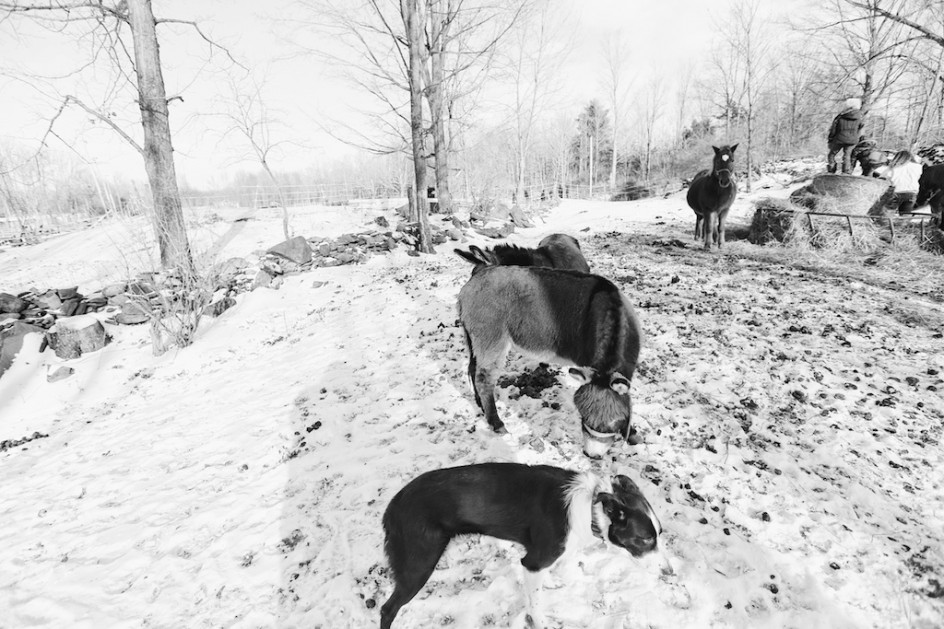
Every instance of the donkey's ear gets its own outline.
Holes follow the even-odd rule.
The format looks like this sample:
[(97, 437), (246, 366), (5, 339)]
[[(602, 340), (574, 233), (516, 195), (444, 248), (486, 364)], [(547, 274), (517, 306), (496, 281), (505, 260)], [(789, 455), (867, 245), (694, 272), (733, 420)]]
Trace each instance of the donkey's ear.
[(590, 382), (593, 376), (593, 370), (589, 368), (571, 367), (568, 371), (569, 375), (580, 384), (585, 384)]
[(712, 146), (713, 151), (717, 154), (721, 151), (720, 150), (718, 147), (714, 146)]
[(733, 153), (734, 153), (738, 146), (738, 144), (735, 144), (730, 147), (730, 152)]
[(628, 395), (630, 391), (630, 381), (624, 376), (618, 373), (614, 373), (611, 377), (610, 386), (614, 391), (621, 395)]

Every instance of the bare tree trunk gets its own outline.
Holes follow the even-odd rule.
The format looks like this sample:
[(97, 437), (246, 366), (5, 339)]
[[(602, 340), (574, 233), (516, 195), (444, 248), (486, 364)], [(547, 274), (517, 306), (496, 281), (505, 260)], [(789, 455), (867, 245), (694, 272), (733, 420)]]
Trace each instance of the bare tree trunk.
[(618, 113), (614, 106), (613, 119), (614, 117), (613, 128), (613, 135), (612, 158), (611, 170), (609, 178), (609, 186), (612, 193), (616, 186), (617, 162), (617, 148), (618, 126)]
[(426, 175), (425, 137), (422, 106), (423, 90), (422, 82), (423, 60), (422, 48), (424, 41), (423, 28), (425, 24), (422, 14), (421, 0), (400, 0), (401, 14), (405, 27), (409, 49), (409, 76), (411, 115), (411, 137), (414, 173), (416, 206), (419, 237), (419, 250), (424, 253), (433, 253), (428, 214)]
[(452, 214), (454, 210), (452, 196), (449, 184), (449, 148), (446, 135), (446, 110), (443, 96), (445, 75), (444, 56), (449, 27), (455, 15), (454, 0), (448, 0), (445, 13), (433, 13), (433, 9), (439, 6), (440, 1), (432, 0), (428, 6), (431, 20), (430, 65), (431, 79), (428, 83), (426, 92), (431, 114), (435, 160), (436, 192), (440, 211), (447, 214)]
[(282, 210), (283, 233), (286, 240), (291, 238), (289, 227), (289, 222), (288, 211), (285, 198), (282, 187), (269, 166), (266, 159), (262, 158), (260, 161), (263, 168), (276, 190)]
[(154, 206), (155, 224), (162, 266), (166, 268), (178, 268), (188, 274), (192, 274), (193, 266), (176, 177), (167, 102), (161, 68), (155, 21), (150, 0), (127, 0), (129, 20), (133, 36), (139, 107), (141, 112), (144, 135), (143, 154)]

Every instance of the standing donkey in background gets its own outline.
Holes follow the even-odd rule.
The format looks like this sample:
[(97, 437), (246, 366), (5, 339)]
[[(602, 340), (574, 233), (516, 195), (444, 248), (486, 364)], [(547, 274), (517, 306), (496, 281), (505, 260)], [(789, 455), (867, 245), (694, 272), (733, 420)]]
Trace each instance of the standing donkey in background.
[(699, 172), (692, 181), (687, 194), (687, 202), (696, 214), (695, 239), (703, 238), (705, 248), (709, 250), (714, 242), (721, 248), (724, 242), (724, 236), (726, 216), (737, 194), (737, 183), (734, 174), (734, 154), (738, 144), (731, 146), (713, 147), (714, 155), (712, 171), (704, 170)]

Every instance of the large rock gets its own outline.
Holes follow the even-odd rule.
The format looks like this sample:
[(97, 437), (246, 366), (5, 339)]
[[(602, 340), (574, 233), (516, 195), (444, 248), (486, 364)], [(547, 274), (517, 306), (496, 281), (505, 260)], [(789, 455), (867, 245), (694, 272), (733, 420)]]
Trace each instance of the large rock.
[(305, 264), (311, 261), (312, 255), (312, 250), (306, 238), (302, 236), (297, 236), (271, 247), (267, 252), (281, 256), (299, 265)]
[(43, 328), (20, 321), (14, 321), (13, 323), (4, 327), (0, 331), (0, 376), (2, 376), (10, 367), (23, 346), (23, 339), (26, 334), (33, 333), (44, 333)]
[(47, 334), (47, 339), (58, 357), (66, 360), (80, 357), (84, 354), (102, 349), (105, 345), (107, 340), (104, 328), (100, 321), (91, 315), (83, 315), (72, 317), (63, 317), (57, 320), (56, 325)]
[(0, 313), (21, 313), (30, 305), (23, 299), (8, 293), (0, 293)]

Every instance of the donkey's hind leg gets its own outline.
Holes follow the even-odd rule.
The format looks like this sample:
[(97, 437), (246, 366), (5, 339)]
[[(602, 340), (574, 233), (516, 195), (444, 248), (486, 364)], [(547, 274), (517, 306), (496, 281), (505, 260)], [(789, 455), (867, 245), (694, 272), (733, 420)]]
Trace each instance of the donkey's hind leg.
[(480, 409), (484, 409), (480, 398), (476, 384), (476, 379), (477, 363), (470, 336), (467, 330), (464, 329), (466, 343), (470, 358), (469, 359), (468, 372), (469, 384), (472, 390), (476, 404)]
[(477, 361), (474, 374), (472, 374), (477, 401), (482, 409), (490, 426), (496, 433), (503, 434), (507, 432), (503, 423), (498, 415), (494, 392), (499, 368), (503, 365), (510, 347), (506, 344), (502, 346), (494, 346), (487, 348), (480, 348), (475, 354)]
[(699, 240), (703, 239), (704, 221), (703, 215), (699, 213), (696, 213), (696, 219), (694, 231), (694, 240), (698, 241)]

